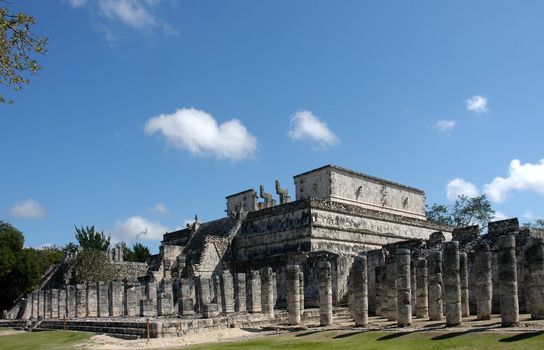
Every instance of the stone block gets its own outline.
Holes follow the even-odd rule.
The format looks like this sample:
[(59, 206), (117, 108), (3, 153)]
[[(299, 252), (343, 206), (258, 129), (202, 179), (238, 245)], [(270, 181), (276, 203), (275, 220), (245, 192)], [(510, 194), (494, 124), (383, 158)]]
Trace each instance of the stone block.
[(217, 304), (213, 303), (207, 303), (209, 304), (204, 304), (202, 309), (203, 317), (206, 318), (211, 318), (218, 317), (219, 315), (219, 309)]
[(97, 286), (97, 317), (110, 317), (110, 294), (109, 285), (104, 282), (99, 282)]
[(112, 281), (110, 285), (110, 316), (114, 317), (118, 317), (123, 316), (123, 307), (124, 289), (122, 281)]
[(98, 296), (97, 283), (90, 283), (90, 281), (87, 285), (87, 317), (97, 317), (98, 315)]
[(145, 317), (155, 317), (157, 316), (156, 307), (156, 300), (144, 299), (146, 300), (141, 299), (143, 300), (140, 300), (140, 316)]
[(258, 313), (262, 311), (261, 296), (261, 282), (260, 275), (258, 271), (251, 271), (248, 277), (246, 286), (247, 290), (247, 311), (251, 313)]

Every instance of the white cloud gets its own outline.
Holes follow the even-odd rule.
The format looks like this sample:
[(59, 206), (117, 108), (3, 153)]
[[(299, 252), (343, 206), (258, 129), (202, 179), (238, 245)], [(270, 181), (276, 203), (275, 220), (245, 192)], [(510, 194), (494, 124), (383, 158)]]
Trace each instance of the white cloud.
[(134, 240), (161, 240), (166, 232), (171, 231), (168, 227), (158, 222), (152, 222), (140, 216), (134, 216), (122, 221), (118, 221), (113, 230), (113, 235), (118, 239), (131, 241)]
[(137, 0), (100, 0), (98, 3), (100, 9), (104, 16), (111, 19), (118, 19), (136, 29), (140, 29), (149, 26), (153, 26), (157, 24), (157, 22), (153, 15), (150, 14), (147, 7), (150, 3)]
[(532, 211), (530, 210), (528, 210), (524, 212), (523, 217), (528, 220), (532, 220), (534, 217), (534, 215)]
[(455, 120), (439, 120), (441, 121), (437, 121), (434, 125), (434, 128), (438, 129), (440, 131), (445, 132), (453, 130), (457, 125), (457, 121)]
[(39, 203), (33, 199), (30, 198), (23, 201), (17, 203), (10, 208), (9, 214), (17, 218), (24, 219), (41, 219), (46, 217), (47, 213), (44, 207)]
[(509, 216), (505, 214), (504, 213), (499, 211), (495, 211), (495, 213), (491, 221), (497, 221), (504, 220), (509, 218)]
[(288, 134), (291, 139), (296, 140), (309, 140), (318, 144), (322, 148), (339, 143), (339, 139), (329, 128), (326, 123), (322, 121), (310, 111), (297, 111), (292, 117), (290, 122), (291, 128)]
[(447, 198), (450, 200), (457, 200), (458, 196), (463, 195), (469, 197), (475, 197), (479, 195), (479, 191), (475, 185), (460, 178), (455, 178), (447, 183)]
[(484, 192), (488, 195), (490, 199), (496, 202), (501, 202), (505, 201), (507, 195), (511, 190), (526, 191), (534, 191), (543, 195), (544, 195), (544, 159), (540, 160), (540, 162), (535, 164), (527, 163), (522, 165), (519, 159), (515, 159), (510, 162), (507, 178), (499, 177), (495, 177), (491, 183), (485, 185)]
[(206, 112), (192, 108), (182, 108), (171, 114), (162, 114), (158, 116), (150, 118), (145, 125), (145, 132), (148, 134), (153, 134), (157, 132), (161, 132), (170, 144), (178, 148), (188, 150), (193, 154), (199, 156), (213, 156), (220, 159), (241, 160), (252, 157), (255, 153), (257, 148), (257, 140), (238, 119), (232, 119), (219, 125), (212, 116)]
[[(95, 19), (99, 18), (106, 19), (111, 22), (118, 21), (135, 29), (140, 30), (145, 30), (159, 26), (168, 34), (174, 34), (176, 31), (171, 26), (156, 18), (152, 12), (153, 8), (159, 4), (160, 0), (97, 0), (93, 1), (87, 0), (69, 0), (68, 3), (74, 8), (80, 8), (88, 10), (92, 14)], [(112, 29), (101, 23), (95, 25), (109, 37), (113, 37)]]
[(165, 215), (169, 213), (169, 211), (167, 207), (162, 203), (157, 203), (155, 206), (150, 209), (150, 211), (154, 213), (159, 214)]
[(489, 110), (488, 105), (488, 101), (486, 97), (478, 95), (476, 95), (469, 98), (465, 101), (467, 110), (478, 113), (484, 113), (488, 111)]

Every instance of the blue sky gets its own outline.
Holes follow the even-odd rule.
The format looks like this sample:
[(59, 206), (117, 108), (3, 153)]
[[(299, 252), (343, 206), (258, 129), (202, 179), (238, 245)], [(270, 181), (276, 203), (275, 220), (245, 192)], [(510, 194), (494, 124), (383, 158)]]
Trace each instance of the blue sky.
[(428, 203), (450, 203), (456, 194), (488, 194), (501, 217), (519, 216), (521, 223), (544, 215), (544, 147), (541, 141), (544, 128), (544, 45), (543, 1), (508, 2), (504, 1), (347, 1), (337, 2), (285, 1), (63, 0), (59, 1), (19, 1), (10, 7), (36, 16), (36, 31), (49, 37), (48, 53), (40, 58), (45, 68), (23, 91), (12, 93), (2, 86), (0, 92), (16, 100), (14, 105), (0, 106), (0, 155), (4, 166), (0, 176), (0, 217), (23, 230), (28, 246), (63, 245), (74, 238), (74, 225), (95, 225), (119, 240), (133, 241), (138, 239), (156, 251), (162, 231), (181, 227), (197, 213), (202, 222), (224, 216), (225, 196), (261, 184), (271, 193), (276, 178), (293, 193), (293, 175), (330, 163), (424, 189)]

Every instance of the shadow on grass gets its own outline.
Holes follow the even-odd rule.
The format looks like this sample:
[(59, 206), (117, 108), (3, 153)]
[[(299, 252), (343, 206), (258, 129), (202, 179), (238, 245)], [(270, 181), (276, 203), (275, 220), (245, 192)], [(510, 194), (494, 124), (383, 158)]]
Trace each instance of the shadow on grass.
[(410, 332), (406, 331), (404, 332), (395, 332), (381, 337), (376, 340), (380, 341), (389, 340), (404, 336), (409, 334), (414, 333), (414, 331)]
[(335, 339), (339, 339), (346, 338), (360, 334), (364, 333), (366, 332), (363, 331), (359, 332), (351, 332), (337, 335), (331, 338)]
[(312, 331), (296, 334), (295, 337), (300, 337), (309, 336), (315, 334), (320, 333), (323, 331), (315, 330), (317, 331)]
[(454, 332), (450, 332), (431, 338), (431, 340), (433, 340), (437, 341), (449, 339), (460, 336), (466, 335), (472, 333), (483, 332), (486, 330), (484, 329), (470, 329), (470, 330)]
[(537, 336), (543, 334), (544, 334), (544, 331), (538, 331), (534, 332), (529, 332), (521, 333), (508, 337), (500, 339), (499, 342), (514, 342), (519, 341)]

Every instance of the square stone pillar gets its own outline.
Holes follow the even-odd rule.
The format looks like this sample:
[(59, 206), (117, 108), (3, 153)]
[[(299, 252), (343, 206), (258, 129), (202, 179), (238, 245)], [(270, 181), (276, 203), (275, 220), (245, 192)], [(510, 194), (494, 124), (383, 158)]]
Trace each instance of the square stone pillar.
[(110, 317), (110, 296), (109, 285), (104, 282), (99, 282), (97, 287), (98, 292), (97, 313), (98, 317)]
[(213, 280), (214, 298), (213, 303), (217, 304), (219, 313), (222, 313), (221, 291), (220, 277), (219, 275), (215, 275), (213, 276)]
[(235, 279), (234, 283), (235, 291), (235, 312), (247, 312), (246, 285), (246, 277), (245, 273), (237, 273), (234, 275)]
[(87, 317), (97, 317), (98, 315), (98, 294), (97, 283), (92, 282), (94, 283), (89, 282), (87, 285)]
[(110, 316), (114, 317), (118, 317), (123, 316), (123, 296), (124, 292), (123, 283), (120, 281), (112, 281), (110, 285)]
[(178, 301), (178, 312), (179, 316), (189, 316), (194, 314), (194, 305), (192, 297), (192, 282), (189, 278), (180, 279), (180, 283), (179, 287), (181, 296)]
[(87, 316), (87, 288), (86, 284), (77, 284), (76, 287), (76, 316), (74, 317), (83, 318)]
[(262, 311), (261, 296), (261, 282), (260, 275), (258, 271), (251, 271), (248, 277), (246, 286), (247, 290), (247, 310), (251, 313), (258, 313)]
[(124, 315), (130, 317), (140, 316), (140, 297), (141, 299), (139, 288), (139, 282), (131, 280), (127, 280), (125, 283), (125, 296), (124, 300), (125, 304), (124, 307)]
[(76, 287), (73, 285), (68, 285), (66, 291), (66, 314), (68, 318), (75, 318), (76, 316)]
[(229, 270), (224, 270), (221, 276), (221, 289), (222, 293), (221, 297), (222, 301), (222, 310), (223, 314), (233, 313), (235, 311), (234, 304), (234, 293), (233, 278)]
[(66, 289), (60, 289), (58, 293), (58, 317), (61, 319), (65, 317), (66, 315)]
[(45, 289), (45, 295), (44, 299), (45, 305), (45, 311), (44, 318), (51, 318), (52, 314), (52, 293), (51, 289), (47, 289), (46, 291)]
[(158, 295), (158, 316), (169, 316), (173, 314), (173, 291), (172, 284), (171, 280), (165, 278), (161, 281), (160, 286), (160, 292)]
[(44, 318), (45, 316), (45, 291), (43, 290), (39, 290), (38, 293), (38, 317), (40, 318)]
[(37, 319), (38, 317), (38, 313), (39, 297), (39, 293), (38, 291), (34, 291), (32, 294), (32, 317), (33, 319)]
[(287, 268), (287, 301), (288, 321), (289, 325), (299, 325), (301, 321), (300, 296), (300, 273), (298, 265), (288, 265)]
[(56, 319), (58, 319), (59, 315), (58, 308), (59, 310), (59, 290), (57, 289), (51, 289), (51, 310), (50, 317)]
[(210, 303), (211, 301), (210, 279), (206, 277), (196, 277), (194, 281), (195, 281), (195, 288), (197, 304), (197, 308), (198, 312), (203, 312), (203, 305)]

